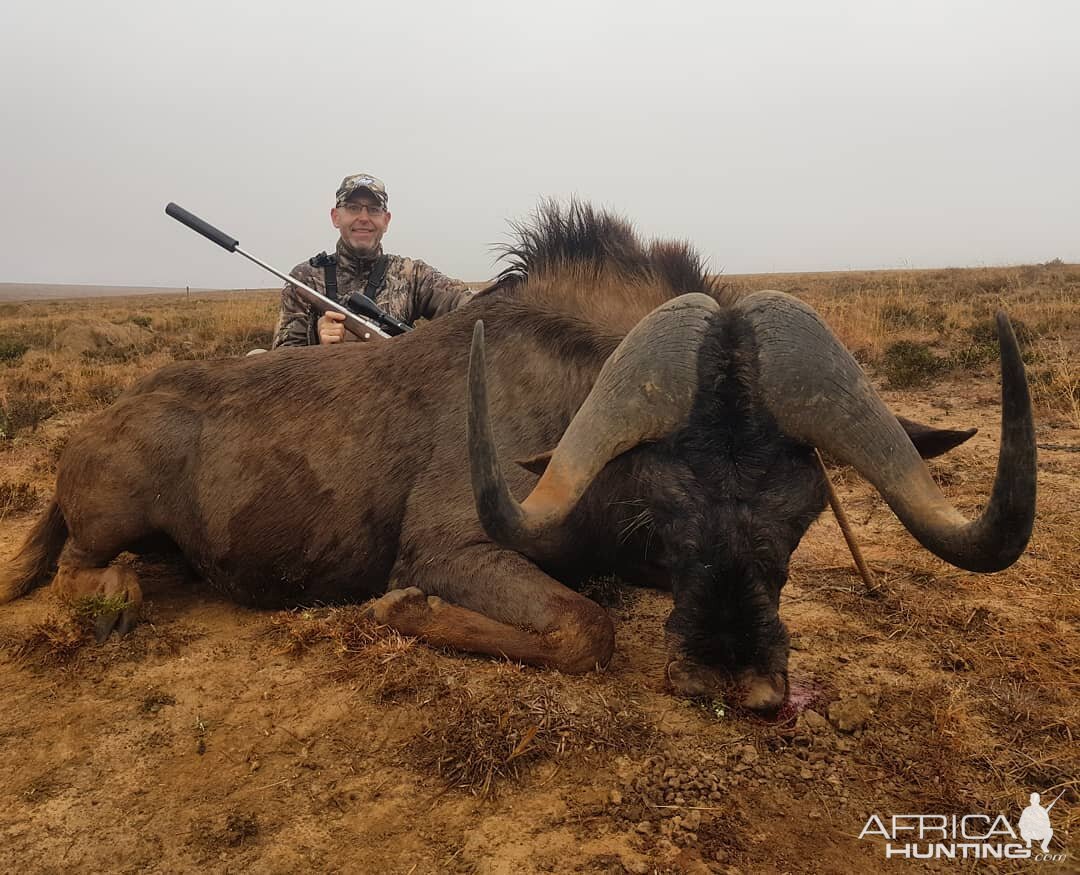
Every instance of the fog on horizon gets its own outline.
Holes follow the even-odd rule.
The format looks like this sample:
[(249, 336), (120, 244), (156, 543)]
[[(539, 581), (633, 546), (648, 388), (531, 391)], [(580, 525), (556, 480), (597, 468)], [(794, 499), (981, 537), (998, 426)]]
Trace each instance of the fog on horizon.
[(0, 17), (0, 82), (4, 112), (0, 282), (256, 288), (278, 285), (272, 275), (214, 246), (164, 215), (164, 204), (173, 200), (238, 238), (244, 248), (283, 270), (336, 242), (327, 214), (342, 176), (365, 170), (387, 181), (393, 220), (384, 247), (474, 282), (494, 275), (492, 244), (506, 242), (510, 221), (526, 218), (542, 197), (579, 198), (627, 216), (644, 235), (690, 239), (713, 269), (729, 273), (1014, 264), (1080, 258), (1080, 173), (1077, 169), (1080, 6), (1065, 2), (727, 2), (509, 4), (490, 0), (456, 3), (235, 2), (44, 4), (8, 0)]

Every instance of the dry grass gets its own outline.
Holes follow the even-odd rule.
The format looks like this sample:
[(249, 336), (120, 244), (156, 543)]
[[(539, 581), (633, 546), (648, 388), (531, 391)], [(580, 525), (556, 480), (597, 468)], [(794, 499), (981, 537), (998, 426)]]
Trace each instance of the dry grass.
[(16, 638), (0, 639), (0, 649), (8, 651), (14, 659), (43, 666), (69, 665), (79, 657), (85, 647), (94, 641), (92, 627), (84, 618), (69, 615), (61, 617), (51, 616), (39, 623), (34, 624), (26, 633)]
[(214, 293), (193, 297), (166, 295), (3, 304), (0, 308), (0, 453), (5, 465), (5, 483), (0, 488), (0, 515), (12, 515), (33, 510), (42, 495), (50, 493), (56, 463), (71, 427), (114, 402), (123, 391), (142, 376), (175, 360), (237, 357), (253, 347), (269, 345), (277, 313), (277, 292), (242, 293)]
[(60, 615), (53, 615), (34, 625), (24, 635), (0, 641), (0, 649), (9, 651), (15, 659), (28, 662), (38, 666), (73, 665), (83, 656), (83, 650), (95, 641), (94, 626), (96, 619), (103, 614), (118, 613), (128, 606), (123, 598), (99, 596), (88, 596), (71, 601), (63, 605)]
[[(955, 571), (919, 550), (874, 563), (881, 590), (870, 598), (851, 575), (822, 575), (820, 567), (811, 568), (817, 597), (839, 611), (848, 633), (841, 639), (874, 655), (894, 677), (862, 742), (865, 760), (895, 777), (913, 810), (1016, 811), (1033, 789), (1051, 797), (1064, 793), (1054, 821), (1064, 847), (1080, 825), (1077, 730), (1080, 725), (1080, 613), (1077, 601), (1080, 555), (1076, 550), (1078, 514), (1071, 493), (1048, 484), (1044, 473), (1036, 531), (1028, 555), (1002, 575), (974, 576)], [(956, 497), (988, 490), (986, 482), (954, 459), (944, 473)], [(862, 527), (859, 532), (864, 548), (875, 554), (893, 536), (891, 523), (885, 530)], [(847, 485), (845, 501), (853, 506), (870, 487), (856, 482)]]
[(1080, 428), (1080, 368), (1073, 348), (1059, 332), (1045, 335), (1038, 343), (1039, 353), (1036, 366), (1032, 374), (1032, 386), (1035, 397), (1043, 407), (1063, 411), (1075, 428)]
[(441, 674), (440, 681), (444, 688), (425, 731), (410, 746), (409, 755), (422, 771), (434, 771), (451, 787), (482, 796), (492, 796), (501, 780), (520, 778), (523, 770), (538, 762), (562, 756), (594, 752), (644, 755), (655, 738), (655, 730), (634, 700), (609, 701), (595, 683), (505, 663), (493, 676), (489, 673), (482, 684), (471, 684), (468, 676), (456, 671)]
[(347, 682), (380, 704), (410, 705), (423, 710), (425, 727), (407, 748), (405, 756), (424, 773), (436, 773), (447, 786), (485, 797), (494, 795), (503, 780), (520, 777), (532, 764), (552, 758), (609, 751), (642, 752), (649, 746), (655, 732), (633, 700), (609, 701), (590, 679), (571, 678), (510, 663), (483, 662), (485, 670), (478, 680), (474, 661), (436, 655), (393, 630), (368, 619), (361, 607), (283, 612), (272, 617), (262, 634), (282, 652), (298, 656), (328, 645), (331, 651), (323, 677), (338, 683)]
[(17, 481), (0, 480), (0, 522), (9, 514), (20, 514), (37, 508), (42, 498), (41, 492), (30, 483)]
[[(202, 634), (181, 624), (156, 624), (154, 611), (151, 605), (145, 603), (141, 611), (141, 623), (124, 638), (111, 637), (106, 645), (97, 646), (94, 627), (96, 618), (103, 614), (119, 612), (127, 605), (121, 597), (89, 596), (59, 603), (56, 611), (41, 621), (0, 636), (0, 653), (5, 653), (16, 663), (36, 669), (64, 668), (67, 680), (75, 680), (89, 666), (100, 666), (141, 660), (149, 656), (173, 657), (187, 644)], [(148, 566), (138, 565), (139, 573), (147, 577)]]
[[(925, 385), (946, 374), (995, 366), (997, 345), (991, 322), (997, 309), (1007, 310), (1028, 360), (1036, 400), (1043, 409), (1064, 415), (1076, 427), (1080, 427), (1080, 372), (1071, 353), (1080, 342), (1080, 265), (1051, 263), (1019, 267), (935, 270), (855, 271), (846, 273), (749, 275), (730, 278), (733, 286), (742, 291), (773, 288), (796, 294), (812, 304), (863, 364), (900, 385)], [(891, 376), (888, 349), (899, 343), (908, 345), (893, 357), (919, 359), (909, 367), (914, 377), (896, 380)]]

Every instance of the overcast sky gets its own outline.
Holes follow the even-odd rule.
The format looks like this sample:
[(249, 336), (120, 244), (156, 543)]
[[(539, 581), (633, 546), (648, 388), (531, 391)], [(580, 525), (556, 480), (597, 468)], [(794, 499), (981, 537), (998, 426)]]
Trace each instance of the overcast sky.
[(274, 277), (212, 245), (163, 214), (172, 199), (238, 238), (245, 249), (284, 270), (336, 241), (327, 213), (342, 176), (365, 170), (386, 180), (393, 218), (384, 246), (470, 281), (493, 274), (491, 245), (506, 240), (508, 220), (526, 217), (542, 196), (577, 196), (629, 216), (645, 235), (691, 239), (717, 269), (728, 273), (886, 267), (969, 266), (1080, 259), (1080, 4), (1063, 0), (894, 2), (655, 2), (460, 0), (452, 3), (184, 0), (180, 2), (3, 2), (0, 12), (0, 91), (2, 98), (0, 281), (220, 287), (276, 286)]

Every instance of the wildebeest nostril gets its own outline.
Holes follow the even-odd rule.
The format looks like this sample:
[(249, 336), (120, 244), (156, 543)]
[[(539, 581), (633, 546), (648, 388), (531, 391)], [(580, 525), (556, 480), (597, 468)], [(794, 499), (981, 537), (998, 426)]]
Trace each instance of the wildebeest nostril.
[(759, 675), (755, 674), (748, 674), (742, 678), (739, 686), (740, 702), (742, 706), (751, 710), (765, 712), (774, 712), (782, 706), (787, 697), (788, 691), (788, 684), (786, 676), (782, 674)]

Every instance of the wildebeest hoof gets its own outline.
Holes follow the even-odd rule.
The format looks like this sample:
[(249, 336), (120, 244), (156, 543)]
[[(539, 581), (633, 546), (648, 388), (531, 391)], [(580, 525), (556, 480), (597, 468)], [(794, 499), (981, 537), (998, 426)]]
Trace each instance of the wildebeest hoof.
[(746, 708), (760, 712), (774, 712), (782, 706), (788, 696), (788, 684), (786, 676), (781, 673), (763, 675), (748, 673), (740, 679), (738, 687), (739, 695), (739, 704)]
[(417, 627), (429, 617), (431, 609), (428, 598), (424, 592), (415, 586), (402, 589), (392, 590), (374, 602), (371, 606), (373, 618), (379, 623), (390, 626), (405, 634), (417, 634)]
[(104, 568), (83, 568), (61, 565), (54, 583), (54, 591), (63, 599), (73, 604), (79, 615), (89, 620), (98, 643), (103, 643), (114, 630), (122, 637), (129, 633), (137, 623), (141, 612), (142, 594), (137, 575), (133, 569), (123, 566), (111, 566)]
[(97, 643), (103, 643), (114, 630), (121, 637), (126, 636), (137, 624), (139, 612), (139, 606), (129, 604), (122, 610), (108, 611), (95, 615), (93, 626)]

